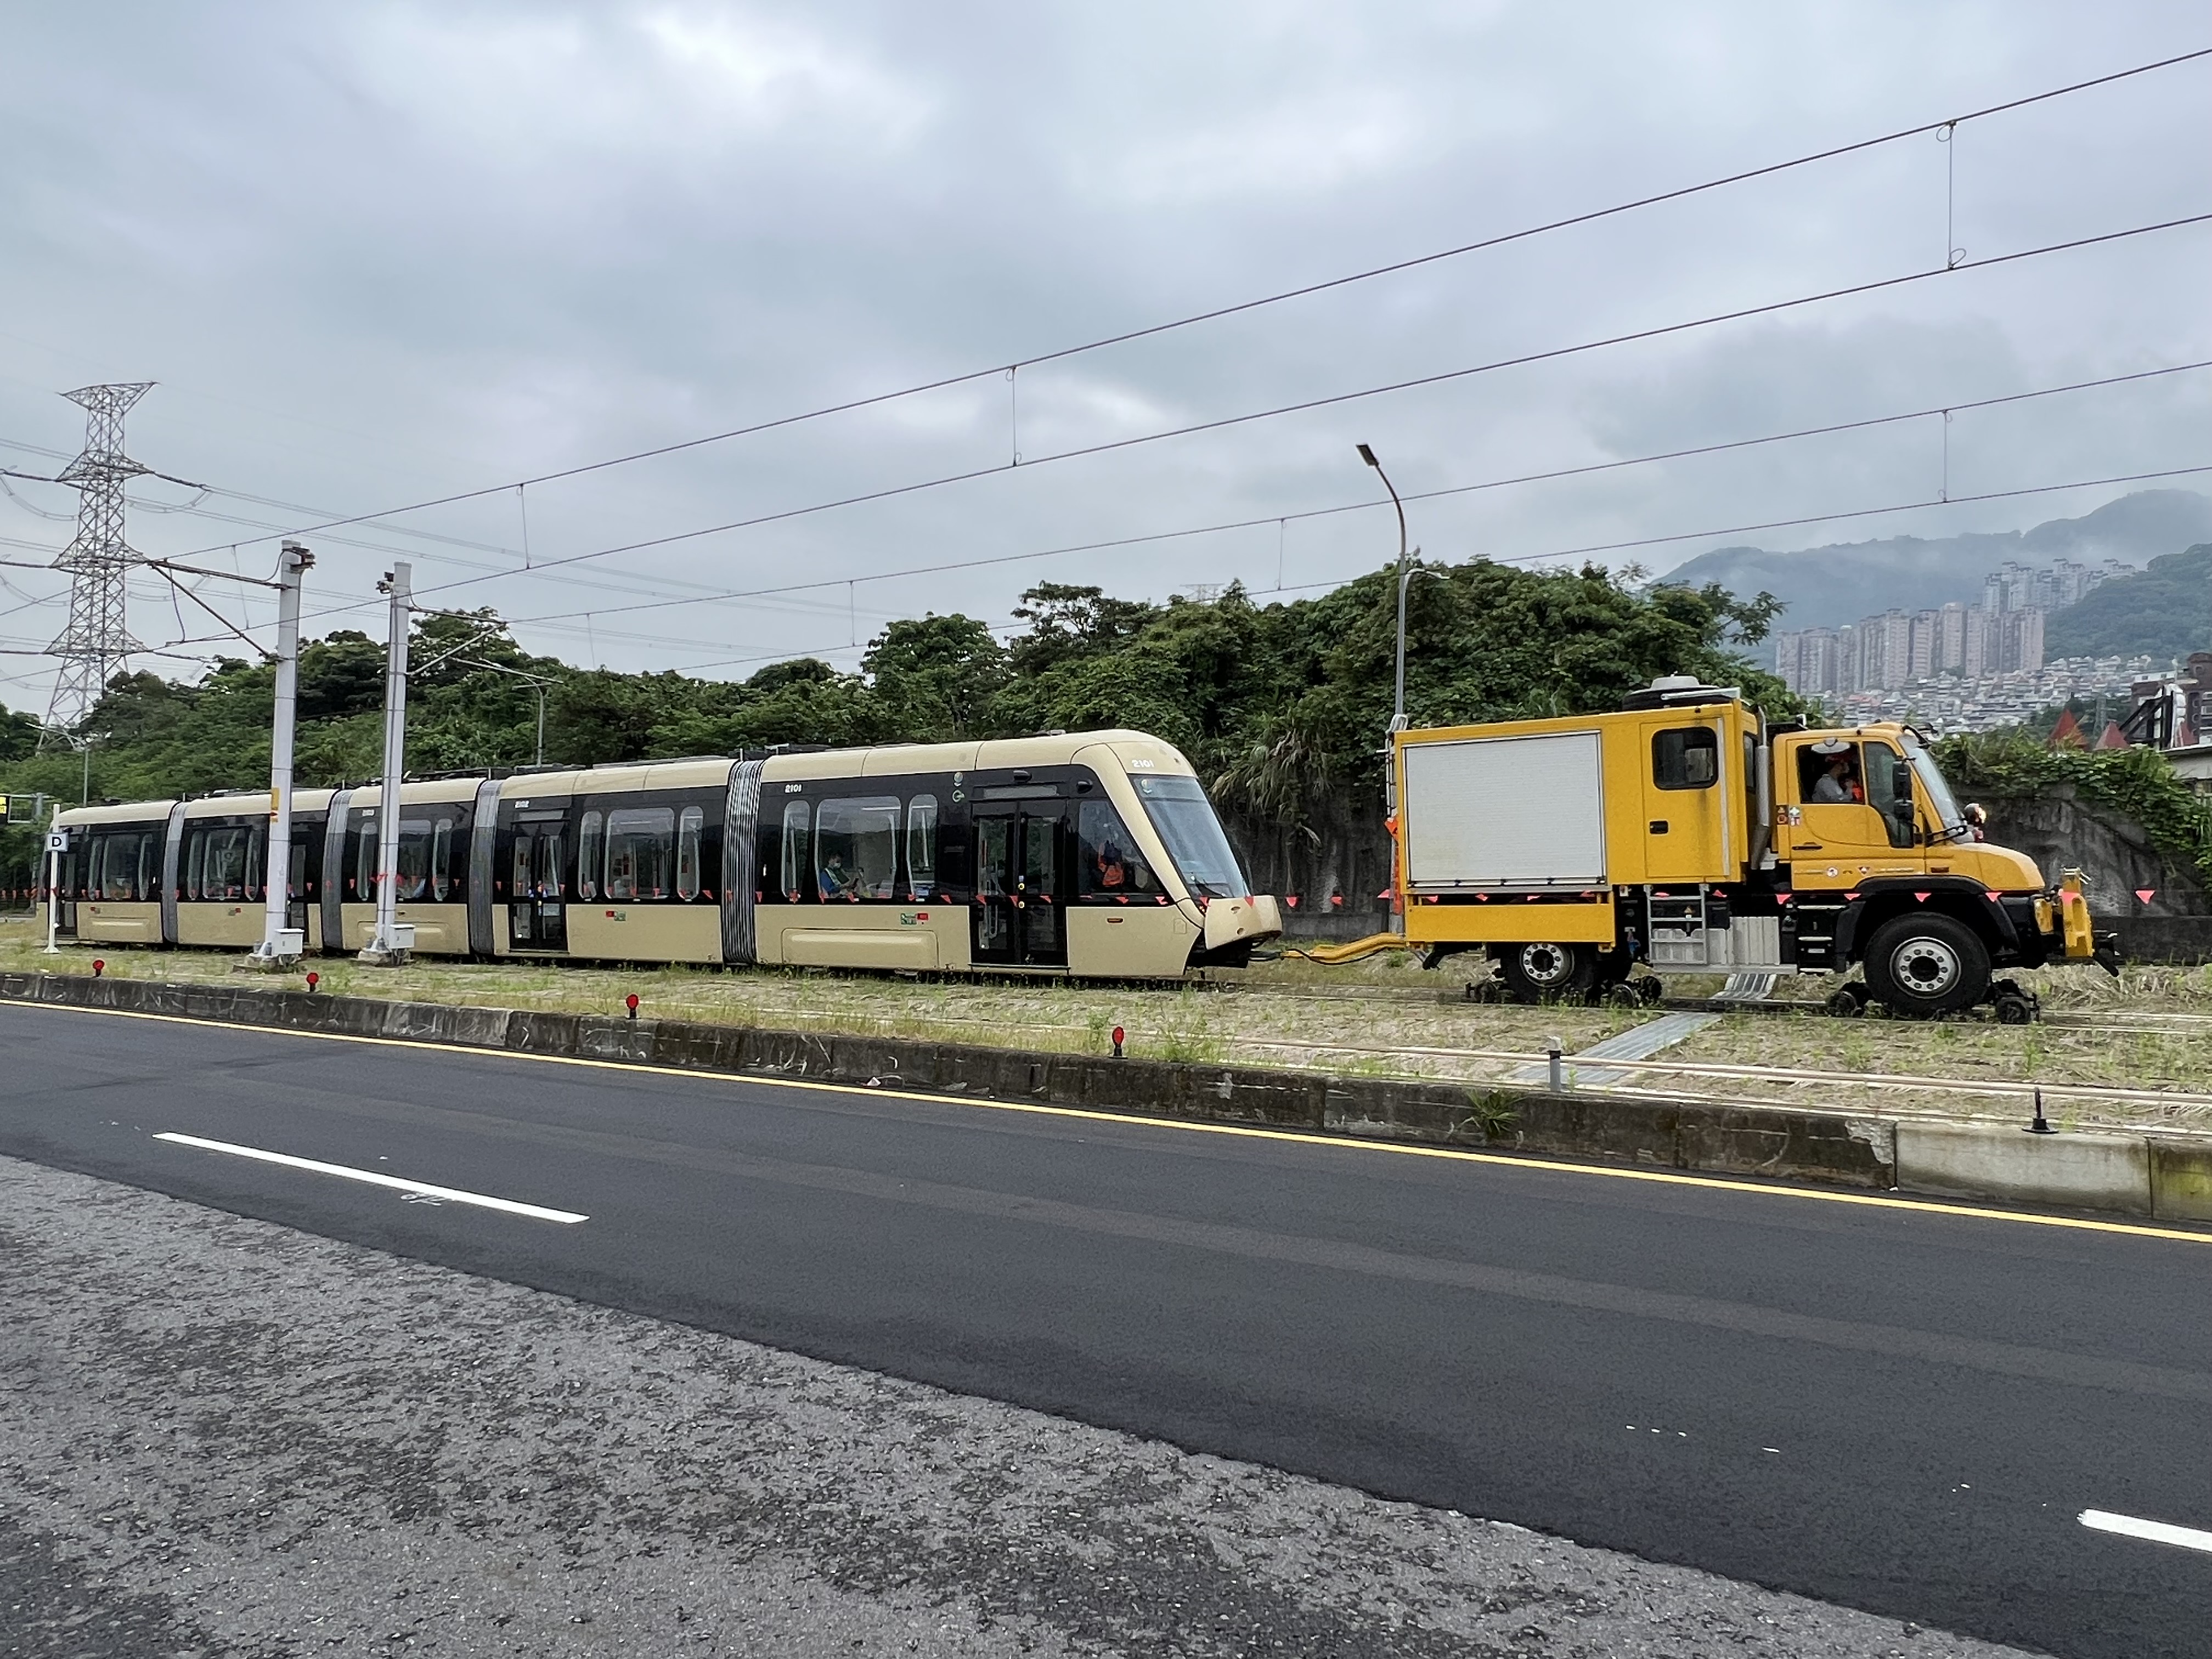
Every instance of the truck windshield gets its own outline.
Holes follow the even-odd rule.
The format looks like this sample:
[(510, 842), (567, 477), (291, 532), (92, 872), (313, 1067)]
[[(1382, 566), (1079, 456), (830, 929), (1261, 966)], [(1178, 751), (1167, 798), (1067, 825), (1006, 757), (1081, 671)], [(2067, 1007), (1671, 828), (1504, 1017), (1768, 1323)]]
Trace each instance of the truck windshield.
[(1966, 834), (1967, 827), (1962, 811), (1931, 752), (1908, 734), (1905, 744), (1909, 763), (1930, 807), (1940, 823), (1942, 834), (1957, 838)]
[(1166, 847), (1176, 869), (1194, 894), (1211, 897), (1243, 896), (1250, 890), (1212, 806), (1194, 778), (1176, 776), (1139, 776), (1131, 777), (1147, 814)]

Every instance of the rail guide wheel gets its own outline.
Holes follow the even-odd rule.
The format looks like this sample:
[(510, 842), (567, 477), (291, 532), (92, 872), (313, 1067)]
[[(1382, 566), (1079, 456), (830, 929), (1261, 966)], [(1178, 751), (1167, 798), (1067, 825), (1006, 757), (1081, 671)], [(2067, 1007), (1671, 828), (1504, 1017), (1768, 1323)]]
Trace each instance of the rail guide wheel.
[(1863, 983), (1852, 982), (1838, 988), (1826, 999), (1825, 1006), (1826, 1012), (1837, 1018), (1853, 1018), (1863, 1015), (1869, 999), (1868, 989)]
[(1992, 988), (1991, 1001), (1997, 1022), (2002, 1024), (2022, 1025), (2038, 1022), (2040, 1018), (2039, 999), (2011, 980), (2000, 981)]

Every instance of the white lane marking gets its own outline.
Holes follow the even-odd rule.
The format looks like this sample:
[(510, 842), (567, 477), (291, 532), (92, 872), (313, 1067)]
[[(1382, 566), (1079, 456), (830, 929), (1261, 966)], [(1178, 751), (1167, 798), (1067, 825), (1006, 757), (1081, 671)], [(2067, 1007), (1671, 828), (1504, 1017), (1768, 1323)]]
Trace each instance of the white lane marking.
[(585, 1214), (563, 1211), (265, 1150), (171, 1132), (158, 1132), (153, 1138), (164, 1141), (348, 1179), (392, 1189), (417, 1199), (445, 1200), (481, 1206), (524, 1217), (571, 1225), (589, 1219)]
[(2212, 1531), (2206, 1531), (2094, 1510), (2083, 1510), (2077, 1518), (2085, 1528), (2212, 1553)]

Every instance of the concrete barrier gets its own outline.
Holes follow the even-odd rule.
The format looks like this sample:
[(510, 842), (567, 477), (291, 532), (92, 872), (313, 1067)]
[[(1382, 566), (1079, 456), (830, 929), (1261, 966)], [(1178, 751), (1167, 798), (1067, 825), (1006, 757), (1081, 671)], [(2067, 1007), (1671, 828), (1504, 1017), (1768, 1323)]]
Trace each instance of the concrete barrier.
[(2014, 1125), (1903, 1119), (1896, 1126), (1897, 1184), (1905, 1190), (1949, 1197), (1988, 1199), (2147, 1215), (2154, 1212), (2149, 1143), (2143, 1135), (2063, 1133), (2036, 1135)]
[(2153, 1211), (2159, 1217), (2180, 1220), (2212, 1222), (2212, 1143), (2165, 1135), (2154, 1135), (2148, 1141)]
[(268, 988), (0, 973), (0, 998), (357, 1036), (657, 1066), (669, 1068), (1057, 1104), (1131, 1115), (1237, 1123), (1363, 1139), (1576, 1158), (1669, 1170), (1761, 1177), (2212, 1221), (2212, 1138), (2111, 1134), (2031, 1135), (2007, 1126), (1911, 1118), (1889, 1119), (1704, 1100), (1377, 1079), (706, 1024), (391, 1001)]

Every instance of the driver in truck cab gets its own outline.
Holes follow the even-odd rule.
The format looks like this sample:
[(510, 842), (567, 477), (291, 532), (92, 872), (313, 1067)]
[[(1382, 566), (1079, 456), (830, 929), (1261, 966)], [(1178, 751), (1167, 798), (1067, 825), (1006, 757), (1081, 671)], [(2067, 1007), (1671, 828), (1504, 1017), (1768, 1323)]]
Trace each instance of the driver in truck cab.
[(1832, 748), (1826, 744), (1814, 744), (1814, 752), (1825, 755), (1826, 767), (1814, 785), (1811, 799), (1817, 803), (1832, 804), (1863, 803), (1864, 792), (1855, 775), (1851, 745), (1836, 742)]

